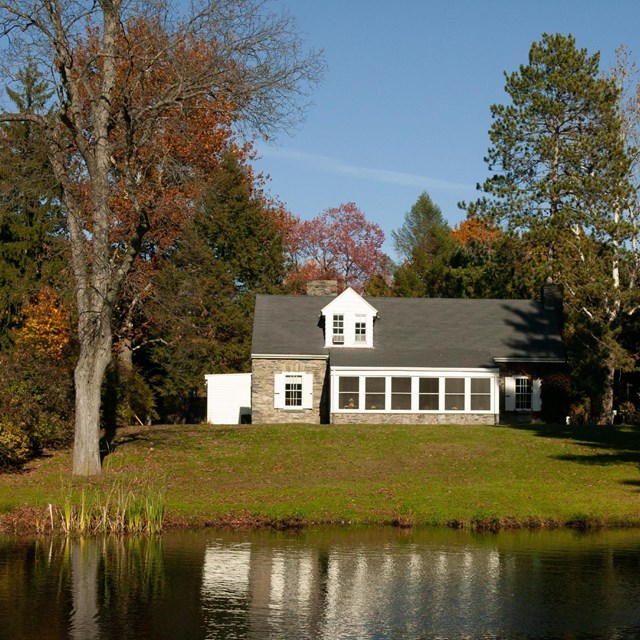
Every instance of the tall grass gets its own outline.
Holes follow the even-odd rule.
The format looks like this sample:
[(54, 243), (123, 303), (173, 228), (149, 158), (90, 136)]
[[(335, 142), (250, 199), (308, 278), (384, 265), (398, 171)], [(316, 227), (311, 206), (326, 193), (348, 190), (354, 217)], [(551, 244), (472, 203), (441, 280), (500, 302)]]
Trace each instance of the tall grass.
[(59, 532), (66, 535), (115, 534), (141, 534), (154, 535), (162, 532), (164, 516), (164, 494), (151, 483), (139, 484), (117, 482), (109, 487), (100, 488), (83, 486), (79, 489), (69, 485), (63, 489), (60, 504), (49, 503), (45, 516), (36, 520), (36, 527), (39, 532)]

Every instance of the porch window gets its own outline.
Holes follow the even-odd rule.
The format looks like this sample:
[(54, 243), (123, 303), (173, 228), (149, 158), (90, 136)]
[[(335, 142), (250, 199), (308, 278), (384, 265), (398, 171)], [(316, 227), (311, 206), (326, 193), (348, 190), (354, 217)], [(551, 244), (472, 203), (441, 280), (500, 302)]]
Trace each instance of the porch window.
[(471, 384), (470, 409), (473, 411), (489, 411), (491, 408), (491, 380), (487, 378), (471, 378)]
[(339, 409), (359, 409), (359, 377), (339, 377)]
[(386, 379), (383, 377), (367, 377), (365, 380), (365, 410), (385, 410), (385, 395)]
[[(443, 373), (434, 371), (429, 377), (422, 377), (418, 371), (415, 376), (409, 371), (398, 371), (394, 376), (392, 371), (382, 372), (368, 372), (345, 371), (345, 375), (337, 374), (333, 391), (332, 410), (358, 412), (362, 411), (391, 412), (430, 412), (491, 413), (498, 404), (496, 393), (496, 376), (460, 373), (455, 377), (450, 377)], [(536, 381), (533, 380), (530, 404), (535, 412), (536, 400)], [(515, 405), (515, 379), (511, 378), (514, 391), (512, 395)]]
[(420, 378), (419, 383), (419, 410), (424, 411), (437, 411), (439, 408), (439, 378)]
[(465, 411), (465, 378), (445, 378), (445, 410), (450, 411)]
[(391, 406), (392, 410), (411, 410), (411, 377), (394, 377), (391, 381)]

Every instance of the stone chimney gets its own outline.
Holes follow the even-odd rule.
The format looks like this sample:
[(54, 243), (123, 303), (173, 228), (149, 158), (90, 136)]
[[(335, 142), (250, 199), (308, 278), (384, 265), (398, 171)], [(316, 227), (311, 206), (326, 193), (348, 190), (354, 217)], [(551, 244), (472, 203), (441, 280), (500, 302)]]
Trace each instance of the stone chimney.
[(306, 294), (309, 296), (336, 296), (338, 291), (337, 280), (314, 280), (308, 282), (306, 288)]

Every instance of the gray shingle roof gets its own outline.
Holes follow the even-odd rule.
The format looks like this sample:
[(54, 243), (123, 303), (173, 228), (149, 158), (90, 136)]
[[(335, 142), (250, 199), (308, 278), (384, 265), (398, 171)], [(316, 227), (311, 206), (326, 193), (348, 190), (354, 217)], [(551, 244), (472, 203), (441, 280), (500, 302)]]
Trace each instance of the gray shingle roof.
[(495, 359), (520, 360), (563, 360), (565, 356), (555, 311), (544, 309), (540, 302), (527, 300), (508, 300), (424, 298), (364, 298), (378, 310), (373, 333), (374, 345), (373, 349), (325, 348), (320, 310), (335, 298), (324, 296), (274, 296), (258, 295), (256, 301), (252, 349), (253, 355), (329, 355), (332, 366), (427, 367), (458, 368), (495, 366)]

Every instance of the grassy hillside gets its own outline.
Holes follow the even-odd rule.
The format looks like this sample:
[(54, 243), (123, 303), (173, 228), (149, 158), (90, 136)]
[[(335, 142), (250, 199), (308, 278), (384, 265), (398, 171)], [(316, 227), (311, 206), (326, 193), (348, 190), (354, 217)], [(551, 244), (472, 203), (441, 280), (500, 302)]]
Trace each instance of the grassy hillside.
[(6, 514), (26, 505), (41, 509), (50, 503), (61, 505), (69, 496), (92, 492), (161, 490), (168, 518), (210, 523), (271, 521), (430, 524), (469, 526), (573, 524), (640, 525), (640, 431), (627, 428), (605, 428), (371, 425), (316, 425), (168, 426), (131, 429), (119, 432), (105, 461), (103, 478), (87, 482), (72, 480), (70, 451), (55, 452), (32, 463), (21, 473), (0, 475), (0, 511)]

